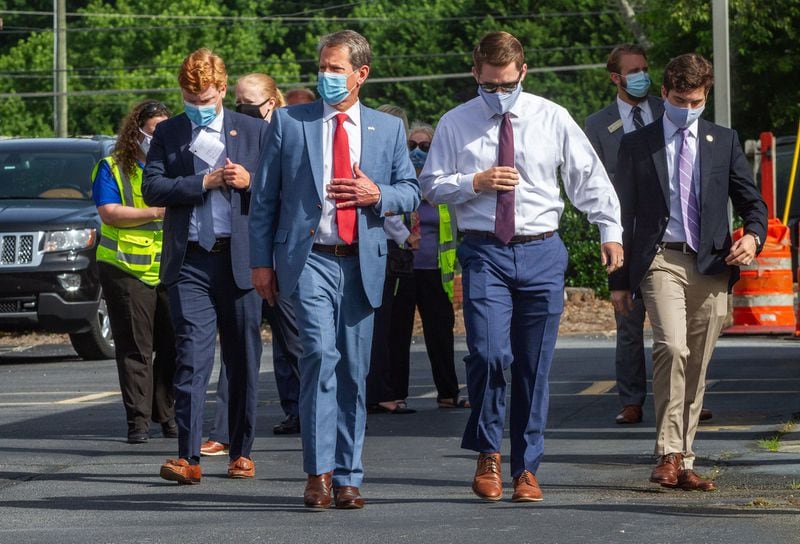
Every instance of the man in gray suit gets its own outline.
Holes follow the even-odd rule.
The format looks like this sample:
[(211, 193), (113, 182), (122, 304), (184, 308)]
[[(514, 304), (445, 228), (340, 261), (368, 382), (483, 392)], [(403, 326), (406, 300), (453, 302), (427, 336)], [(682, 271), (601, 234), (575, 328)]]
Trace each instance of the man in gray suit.
[[(614, 48), (608, 57), (607, 66), (610, 79), (617, 89), (616, 100), (601, 110), (587, 117), (585, 124), (585, 132), (604, 165), (611, 180), (615, 178), (619, 145), (623, 135), (638, 129), (661, 117), (664, 110), (662, 100), (647, 94), (650, 84), (646, 54), (641, 46), (634, 44), (621, 44)], [(642, 409), (646, 396), (646, 375), (643, 333), (645, 310), (641, 299), (635, 299), (630, 313), (625, 315), (615, 312), (617, 329), (616, 368), (617, 386), (623, 409), (616, 417), (616, 422), (620, 424), (640, 423), (642, 419)]]

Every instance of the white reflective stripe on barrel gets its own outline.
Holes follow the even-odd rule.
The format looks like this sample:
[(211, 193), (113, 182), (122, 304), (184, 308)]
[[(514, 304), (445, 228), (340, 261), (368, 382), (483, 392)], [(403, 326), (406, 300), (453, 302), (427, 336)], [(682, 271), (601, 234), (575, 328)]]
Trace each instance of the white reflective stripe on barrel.
[(794, 307), (794, 296), (791, 294), (772, 294), (768, 295), (732, 295), (732, 305), (735, 307), (753, 307), (776, 306), (783, 306)]

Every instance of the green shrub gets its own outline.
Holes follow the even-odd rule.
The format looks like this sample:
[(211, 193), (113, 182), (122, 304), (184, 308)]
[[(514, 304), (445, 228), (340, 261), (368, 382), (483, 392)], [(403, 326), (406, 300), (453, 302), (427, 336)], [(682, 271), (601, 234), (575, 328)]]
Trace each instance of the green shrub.
[(598, 228), (587, 221), (586, 217), (565, 198), (565, 207), (559, 227), (559, 233), (569, 253), (569, 263), (567, 268), (565, 282), (566, 286), (592, 288), (599, 297), (608, 298), (609, 292), (606, 272), (600, 261), (600, 245)]

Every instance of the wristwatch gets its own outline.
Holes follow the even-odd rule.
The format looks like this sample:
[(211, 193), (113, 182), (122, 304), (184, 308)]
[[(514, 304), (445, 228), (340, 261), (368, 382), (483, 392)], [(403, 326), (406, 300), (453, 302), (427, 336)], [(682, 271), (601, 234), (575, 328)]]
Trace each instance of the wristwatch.
[(747, 234), (752, 235), (756, 243), (757, 248), (761, 246), (761, 240), (759, 236), (755, 233), (751, 231), (749, 231), (744, 234)]

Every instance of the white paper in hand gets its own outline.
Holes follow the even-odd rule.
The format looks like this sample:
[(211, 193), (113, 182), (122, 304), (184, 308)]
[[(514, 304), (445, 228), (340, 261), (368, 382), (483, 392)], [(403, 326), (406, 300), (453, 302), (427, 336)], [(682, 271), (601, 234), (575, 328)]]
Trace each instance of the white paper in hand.
[(224, 150), (225, 146), (216, 136), (212, 135), (205, 131), (201, 130), (193, 142), (189, 145), (189, 151), (212, 168), (217, 165), (221, 154)]

